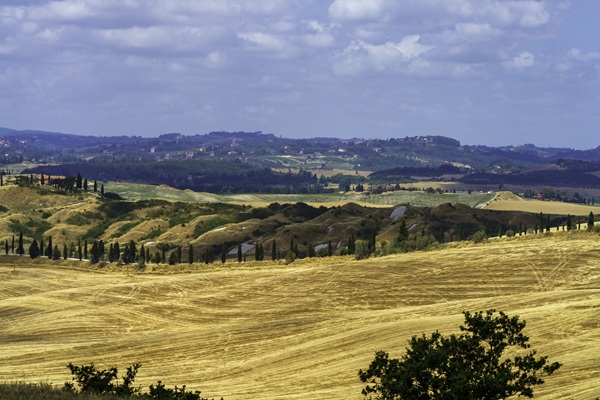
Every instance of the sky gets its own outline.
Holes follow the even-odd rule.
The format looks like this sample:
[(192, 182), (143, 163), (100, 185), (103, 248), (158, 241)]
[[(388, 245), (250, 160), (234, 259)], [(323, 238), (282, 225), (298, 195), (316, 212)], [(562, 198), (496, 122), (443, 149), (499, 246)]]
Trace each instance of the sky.
[(394, 138), (410, 136), (439, 135), (455, 138), (465, 144), (498, 146), (527, 144), (584, 149), (600, 146), (600, 0), (85, 0), (0, 0), (0, 126), (20, 130), (31, 129), (88, 135), (134, 135), (150, 137), (175, 132), (191, 135), (219, 131), (260, 131), (288, 137)]

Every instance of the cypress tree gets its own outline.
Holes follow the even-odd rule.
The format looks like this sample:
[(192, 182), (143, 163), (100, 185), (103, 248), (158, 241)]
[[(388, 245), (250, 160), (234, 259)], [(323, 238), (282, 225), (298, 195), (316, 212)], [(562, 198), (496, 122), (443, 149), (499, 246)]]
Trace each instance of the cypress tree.
[(237, 254), (238, 262), (242, 262), (243, 255), (242, 252), (242, 246), (240, 243), (238, 246)]
[(293, 236), (290, 240), (290, 247), (289, 251), (292, 252), (293, 252), (297, 255), (298, 254), (294, 252), (294, 240)]
[(170, 254), (168, 262), (169, 265), (173, 265), (177, 264), (177, 255), (175, 251), (172, 251)]
[(194, 258), (193, 251), (193, 245), (191, 244), (189, 244), (188, 249), (188, 263), (191, 264), (193, 263), (193, 256)]
[(348, 246), (348, 250), (349, 254), (354, 254), (355, 252), (355, 237), (354, 233), (352, 233), (349, 239)]
[(330, 258), (333, 254), (333, 250), (331, 240), (330, 242), (329, 240), (327, 249), (328, 251), (328, 255)]
[(61, 258), (61, 254), (60, 250), (59, 250), (57, 245), (55, 245), (52, 254), (52, 260), (59, 260)]
[(78, 239), (78, 257), (81, 262), (82, 259), (82, 250), (81, 241), (82, 240)]
[(88, 181), (86, 177), (83, 183), (83, 187), (85, 191), (88, 191)]
[(41, 184), (42, 186), (45, 185), (45, 177), (43, 173), (41, 175)]
[(114, 256), (113, 254), (114, 260), (114, 261), (118, 261), (121, 257), (121, 251), (119, 243), (118, 242), (114, 244), (113, 248)]
[(225, 245), (222, 246), (221, 255), (221, 262), (224, 263), (226, 262), (226, 259), (227, 255)]
[(146, 254), (145, 259), (147, 263), (151, 262), (150, 251), (150, 250), (148, 247), (146, 250)]
[(131, 264), (132, 263), (136, 262), (136, 258), (137, 254), (135, 242), (132, 240), (130, 240), (129, 244), (129, 248), (130, 256), (129, 254), (130, 260)]
[(15, 237), (13, 233), (12, 237), (11, 250), (12, 254), (15, 254)]
[(21, 257), (25, 252), (23, 245), (23, 236), (21, 232), (19, 235), (17, 252)]
[(37, 258), (40, 254), (40, 250), (36, 239), (33, 239), (33, 240), (29, 248), (29, 254), (32, 259), (33, 259)]
[(551, 227), (550, 220), (550, 216), (548, 215), (546, 219), (547, 220), (546, 225), (546, 232), (550, 232)]
[(163, 247), (162, 254), (162, 263), (166, 263), (166, 251)]
[(178, 246), (177, 248), (176, 255), (177, 259), (177, 263), (181, 263), (182, 255), (182, 251), (181, 246)]
[(568, 214), (566, 222), (566, 226), (567, 230), (568, 231), (572, 230), (573, 226), (572, 222), (572, 218), (571, 218), (570, 214)]
[(126, 243), (124, 246), (122, 254), (122, 259), (123, 263), (128, 264), (132, 262), (132, 258), (131, 249), (129, 243)]
[(272, 261), (275, 261), (277, 258), (277, 251), (276, 240), (273, 240), (271, 250), (271, 255)]
[(97, 182), (98, 181), (94, 180), (93, 189), (94, 192), (97, 192)]
[[(90, 262), (91, 264), (95, 264), (98, 263), (99, 260), (98, 255), (98, 245), (96, 241), (94, 241), (91, 248), (90, 253)], [(86, 252), (86, 259), (87, 257), (87, 250)], [(84, 248), (87, 249), (87, 246)]]
[(593, 212), (590, 212), (588, 216), (587, 230), (590, 231), (594, 228), (594, 222), (595, 224), (594, 216)]
[(104, 196), (104, 184), (102, 184), (101, 187), (101, 195)]
[(66, 243), (63, 246), (63, 258), (65, 261), (68, 257), (68, 251)]
[(88, 243), (86, 238), (84, 241), (83, 253), (83, 257), (84, 259), (88, 259)]
[(5, 240), (5, 254), (8, 255), (9, 253), (9, 247), (8, 240)]
[(405, 218), (401, 218), (400, 225), (398, 235), (398, 242), (400, 243), (405, 240), (408, 239), (409, 233), (406, 225), (406, 221)]
[(44, 246), (43, 235), (40, 241), (39, 250), (40, 255), (44, 255), (45, 250)]
[(315, 256), (314, 247), (312, 243), (309, 243), (308, 246), (308, 257), (311, 258)]
[(140, 247), (139, 255), (139, 259), (142, 263), (146, 263), (147, 259), (146, 258), (146, 253), (145, 248), (143, 242), (142, 245)]
[(52, 238), (50, 235), (48, 239), (48, 244), (45, 251), (45, 255), (46, 255), (48, 259), (52, 259), (52, 253), (53, 249), (52, 242)]

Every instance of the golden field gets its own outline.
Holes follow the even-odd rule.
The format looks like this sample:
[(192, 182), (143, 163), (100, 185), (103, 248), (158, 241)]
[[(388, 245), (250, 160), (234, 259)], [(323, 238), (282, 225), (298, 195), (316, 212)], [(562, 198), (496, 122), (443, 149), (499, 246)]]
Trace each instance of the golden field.
[(443, 333), (457, 332), (463, 318), (461, 311), (494, 308), (525, 318), (533, 349), (565, 365), (536, 390), (536, 399), (595, 399), (600, 393), (600, 236), (583, 233), (560, 233), (555, 235), (491, 241), (481, 245), (460, 244), (442, 250), (405, 254), (359, 261), (338, 257), (310, 262), (302, 259), (290, 265), (268, 263), (182, 266), (138, 273), (118, 268), (93, 269), (80, 263), (0, 256), (0, 382), (16, 381), (62, 383), (70, 379), (67, 363), (125, 367), (139, 360), (142, 364), (136, 383), (147, 386), (159, 379), (169, 386), (185, 384), (191, 389), (202, 389), (203, 396), (230, 399), (361, 399), (357, 370), (367, 368), (377, 350), (383, 349), (398, 358), (410, 336), (439, 330)]

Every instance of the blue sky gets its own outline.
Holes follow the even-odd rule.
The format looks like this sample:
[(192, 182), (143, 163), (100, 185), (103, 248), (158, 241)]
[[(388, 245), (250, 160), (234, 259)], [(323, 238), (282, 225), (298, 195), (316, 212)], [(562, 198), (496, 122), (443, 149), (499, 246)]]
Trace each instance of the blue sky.
[(164, 133), (202, 134), (215, 130), (261, 131), (289, 137), (400, 137), (420, 135), (445, 135), (467, 144), (503, 145), (532, 143), (541, 146), (596, 148), (600, 143), (600, 30), (596, 21), (600, 15), (600, 1), (592, 0), (229, 0), (0, 0), (0, 126), (16, 129), (38, 129), (80, 134), (154, 136)]

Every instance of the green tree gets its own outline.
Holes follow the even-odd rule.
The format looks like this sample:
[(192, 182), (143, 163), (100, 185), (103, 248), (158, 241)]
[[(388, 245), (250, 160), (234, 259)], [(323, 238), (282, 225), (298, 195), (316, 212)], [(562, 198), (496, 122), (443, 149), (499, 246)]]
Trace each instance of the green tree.
[(50, 259), (52, 258), (53, 245), (52, 244), (52, 238), (50, 235), (48, 239), (48, 244), (45, 251), (45, 254), (49, 260)]
[(100, 259), (98, 247), (98, 242), (96, 241), (94, 241), (90, 250), (90, 262), (91, 264), (95, 264), (99, 262)]
[(144, 247), (144, 243), (142, 243), (142, 245), (140, 247), (140, 252), (138, 257), (141, 263), (144, 264), (146, 263), (146, 250)]
[(588, 216), (587, 230), (589, 231), (593, 229), (595, 221), (593, 212), (590, 212)]
[(355, 243), (355, 251), (354, 255), (356, 260), (366, 259), (369, 258), (370, 254), (369, 245), (367, 241), (361, 240), (357, 240)]
[[(522, 333), (526, 321), (520, 321), (518, 316), (510, 317), (502, 312), (496, 314), (495, 309), (477, 313), (463, 312), (466, 326), (460, 326), (461, 334), (446, 337), (436, 331), (429, 336), (413, 336), (403, 357), (399, 359), (390, 358), (386, 352), (378, 351), (368, 370), (359, 372), (360, 381), (367, 384), (362, 393), (370, 399), (390, 400), (401, 399), (432, 400), (442, 399), (447, 400), (499, 400), (514, 396), (533, 397), (533, 387), (544, 383), (543, 377), (553, 374), (562, 365), (556, 362), (550, 364), (546, 356), (536, 357), (536, 350), (529, 350), (529, 338)], [(521, 353), (514, 352), (514, 347), (522, 349)]]
[(170, 265), (176, 265), (177, 263), (177, 255), (175, 251), (172, 251), (169, 256), (168, 263)]
[(177, 263), (181, 263), (182, 259), (182, 250), (181, 246), (178, 246), (176, 250)]
[(21, 257), (25, 252), (23, 245), (23, 237), (22, 233), (19, 233), (18, 245), (17, 250), (17, 255), (18, 253)]
[(36, 239), (33, 239), (33, 240), (29, 248), (29, 254), (32, 259), (38, 258), (40, 254), (40, 250)]
[(573, 226), (572, 218), (570, 214), (567, 216), (566, 223), (566, 227), (567, 231), (568, 231), (572, 230)]
[(399, 230), (398, 232), (397, 241), (400, 243), (408, 239), (409, 234), (408, 229), (406, 225), (406, 219), (402, 218), (400, 222)]
[(316, 256), (316, 253), (314, 247), (312, 243), (309, 243), (308, 246), (308, 257), (311, 258)]
[(354, 233), (352, 233), (348, 241), (348, 253), (350, 254), (354, 254), (355, 252), (355, 237)]
[(60, 250), (59, 250), (57, 245), (55, 245), (52, 252), (52, 260), (58, 260), (61, 258), (61, 254)]
[(330, 257), (333, 255), (333, 249), (331, 241), (328, 242), (327, 251), (327, 256)]

